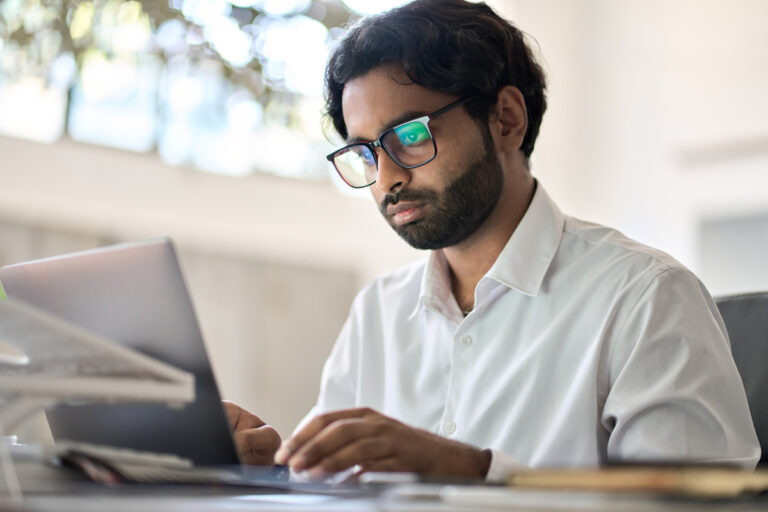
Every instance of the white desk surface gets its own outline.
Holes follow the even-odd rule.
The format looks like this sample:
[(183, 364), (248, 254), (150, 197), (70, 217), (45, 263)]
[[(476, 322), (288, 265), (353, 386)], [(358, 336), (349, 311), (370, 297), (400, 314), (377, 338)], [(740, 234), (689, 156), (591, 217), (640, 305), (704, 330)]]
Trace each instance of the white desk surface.
[(509, 490), (494, 489), (485, 496), (469, 495), (446, 502), (439, 499), (409, 500), (394, 499), (385, 495), (377, 498), (337, 498), (319, 495), (256, 493), (240, 490), (240, 494), (215, 489), (195, 487), (154, 488), (146, 489), (120, 487), (111, 489), (95, 488), (90, 492), (81, 489), (76, 493), (27, 493), (19, 503), (7, 497), (0, 497), (0, 511), (73, 512), (177, 512), (283, 511), (416, 512), (449, 512), (482, 510), (507, 511), (594, 511), (681, 512), (734, 511), (747, 512), (768, 510), (768, 498), (755, 499), (707, 501), (665, 498), (646, 496), (627, 496), (586, 493)]
[(27, 496), (19, 503), (13, 503), (5, 499), (0, 499), (0, 509), (4, 511), (77, 512), (103, 511), (110, 512), (142, 512), (293, 511), (312, 511), (366, 512), (371, 511), (412, 512), (448, 512), (484, 510), (513, 511), (632, 511), (642, 512), (669, 511), (683, 512), (718, 511), (736, 511), (747, 512), (768, 510), (768, 501), (756, 502), (741, 501), (729, 502), (695, 502), (679, 500), (664, 500), (648, 498), (584, 495), (561, 493), (535, 493), (523, 497), (511, 496), (507, 502), (448, 503), (437, 501), (390, 501), (383, 498), (375, 499), (351, 499), (327, 500), (313, 496), (285, 495), (259, 495), (225, 496), (201, 495), (191, 490), (184, 495), (176, 489), (172, 494), (148, 494), (112, 495), (108, 494)]
[(702, 512), (716, 511), (737, 512), (768, 511), (768, 496), (736, 500), (697, 500), (646, 496), (557, 491), (553, 492), (509, 489), (498, 487), (453, 487), (424, 484), (417, 489), (424, 495), (422, 499), (405, 499), (397, 495), (397, 489), (370, 498), (338, 498), (330, 496), (303, 494), (282, 494), (272, 491), (186, 486), (141, 486), (126, 484), (111, 487), (73, 480), (72, 475), (52, 467), (32, 467), (21, 465), (19, 473), (25, 492), (21, 501), (11, 500), (0, 481), (0, 511), (49, 512), (216, 512), (249, 511), (428, 512), (488, 511), (543, 511)]

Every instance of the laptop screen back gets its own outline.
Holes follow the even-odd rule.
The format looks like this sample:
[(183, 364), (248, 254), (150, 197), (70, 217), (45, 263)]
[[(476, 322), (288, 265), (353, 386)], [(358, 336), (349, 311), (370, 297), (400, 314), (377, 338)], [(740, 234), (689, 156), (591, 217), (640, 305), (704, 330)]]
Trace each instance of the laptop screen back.
[(196, 400), (180, 409), (171, 409), (164, 405), (126, 404), (95, 404), (61, 406), (46, 412), (54, 439), (64, 439), (173, 454), (192, 459), (196, 465), (240, 464), (189, 295), (171, 242), (168, 238), (108, 247), (0, 268), (0, 278), (8, 296), (20, 299), (90, 330), (194, 374)]

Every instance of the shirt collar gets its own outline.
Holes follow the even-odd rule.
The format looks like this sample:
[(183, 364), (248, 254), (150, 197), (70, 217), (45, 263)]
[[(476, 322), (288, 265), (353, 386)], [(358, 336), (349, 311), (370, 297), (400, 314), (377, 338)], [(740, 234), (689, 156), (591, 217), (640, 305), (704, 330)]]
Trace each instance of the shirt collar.
[(446, 317), (459, 321), (463, 315), (452, 293), (448, 263), (440, 249), (429, 253), (421, 283), (420, 296), (415, 308), (411, 316), (415, 315), (422, 306), (428, 309), (441, 314)]
[(544, 279), (561, 241), (565, 223), (565, 216), (538, 181), (536, 190), (528, 209), (494, 264), (485, 277), (495, 280), (526, 295), (534, 296), (538, 294)]
[[(495, 262), (483, 279), (492, 279), (526, 295), (534, 296), (538, 294), (548, 269), (560, 244), (565, 222), (564, 215), (538, 181), (535, 193), (525, 214)], [(420, 298), (411, 316), (415, 315), (422, 305), (449, 318), (462, 314), (451, 291), (449, 271), (447, 262), (441, 250), (429, 252), (421, 283)]]

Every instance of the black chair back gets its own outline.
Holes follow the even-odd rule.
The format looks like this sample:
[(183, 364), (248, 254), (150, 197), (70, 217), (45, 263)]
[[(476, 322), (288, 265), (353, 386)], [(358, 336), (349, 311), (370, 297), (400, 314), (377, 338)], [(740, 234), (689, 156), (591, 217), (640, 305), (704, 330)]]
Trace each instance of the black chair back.
[(768, 292), (746, 294), (718, 297), (716, 301), (729, 335), (733, 357), (742, 379), (747, 397), (753, 421), (762, 450), (760, 465), (768, 464)]

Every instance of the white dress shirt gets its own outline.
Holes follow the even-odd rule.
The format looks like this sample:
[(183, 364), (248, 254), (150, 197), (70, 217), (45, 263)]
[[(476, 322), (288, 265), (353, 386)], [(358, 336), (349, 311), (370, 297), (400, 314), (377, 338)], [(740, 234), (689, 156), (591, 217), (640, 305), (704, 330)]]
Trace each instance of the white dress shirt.
[(318, 401), (305, 420), (325, 411), (367, 406), (406, 424), (493, 451), (488, 480), (501, 479), (514, 467), (553, 467), (596, 466), (609, 461), (683, 461), (722, 462), (752, 468), (761, 456), (740, 376), (732, 358), (724, 324), (706, 288), (689, 270), (665, 253), (637, 243), (613, 229), (564, 216), (539, 183), (530, 207), (491, 269), (476, 286), (474, 310), (465, 317), (452, 294), (448, 266), (441, 251), (431, 252), (427, 259), (380, 277), (359, 293), (324, 369)]

